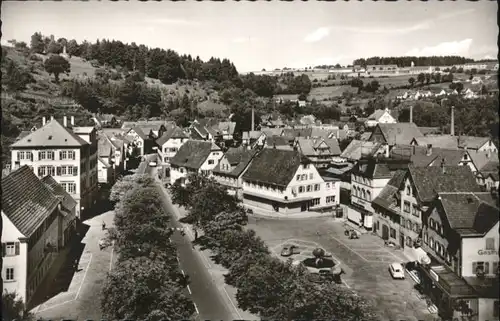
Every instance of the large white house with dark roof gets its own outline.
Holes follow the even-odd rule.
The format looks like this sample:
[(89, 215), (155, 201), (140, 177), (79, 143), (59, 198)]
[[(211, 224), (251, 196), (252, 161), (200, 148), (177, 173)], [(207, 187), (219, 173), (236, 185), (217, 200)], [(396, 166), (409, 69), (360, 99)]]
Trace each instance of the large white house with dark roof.
[(173, 185), (177, 180), (181, 180), (181, 183), (186, 183), (187, 176), (191, 173), (199, 173), (208, 176), (217, 165), (219, 161), (223, 156), (222, 150), (214, 143), (209, 141), (193, 140), (189, 140), (181, 146), (176, 154), (170, 161), (171, 170), (170, 171), (170, 181)]
[(248, 208), (263, 214), (275, 213), (286, 214), (297, 214), (302, 212), (325, 209), (338, 205), (340, 189), (338, 184), (334, 182), (326, 182), (320, 175), (315, 167), (306, 157), (296, 150), (286, 150), (271, 148), (265, 148), (257, 154), (242, 177), (243, 181), (243, 204)]
[(27, 164), (39, 178), (50, 175), (72, 196), (77, 203), (76, 214), (79, 218), (82, 211), (91, 207), (96, 202), (98, 189), (97, 162), (97, 135), (94, 127), (74, 128), (65, 127), (56, 120), (51, 120), (39, 129), (33, 132), (11, 145), (12, 170)]
[(158, 147), (158, 152), (159, 158), (164, 170), (166, 176), (169, 172), (170, 166), (170, 161), (175, 155), (179, 150), (181, 146), (189, 140), (189, 135), (182, 130), (181, 128), (176, 126), (168, 129), (161, 137), (156, 140), (156, 143)]
[(2, 266), (3, 292), (16, 292), (23, 302), (28, 305), (56, 259), (60, 249), (65, 243), (65, 235), (69, 239), (70, 233), (63, 233), (75, 218), (71, 208), (75, 206), (74, 201), (68, 200), (69, 195), (64, 195), (62, 191), (52, 189), (53, 183), (48, 180), (41, 182), (28, 166), (24, 165), (3, 178), (1, 182), (2, 192), (1, 214), (3, 223), (1, 237), (3, 262)]

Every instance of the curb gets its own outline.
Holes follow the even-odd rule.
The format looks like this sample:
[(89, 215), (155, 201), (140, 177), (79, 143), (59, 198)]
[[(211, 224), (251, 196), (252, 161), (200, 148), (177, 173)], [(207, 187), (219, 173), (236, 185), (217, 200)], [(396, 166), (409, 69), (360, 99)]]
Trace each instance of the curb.
[(332, 218), (333, 220), (337, 221), (344, 220), (341, 218), (332, 217), (332, 213), (326, 214), (320, 214), (304, 216), (289, 216), (277, 215), (269, 214), (271, 215), (261, 214), (250, 214), (246, 213), (249, 218), (261, 218), (266, 219), (287, 220), (300, 220), (314, 218)]

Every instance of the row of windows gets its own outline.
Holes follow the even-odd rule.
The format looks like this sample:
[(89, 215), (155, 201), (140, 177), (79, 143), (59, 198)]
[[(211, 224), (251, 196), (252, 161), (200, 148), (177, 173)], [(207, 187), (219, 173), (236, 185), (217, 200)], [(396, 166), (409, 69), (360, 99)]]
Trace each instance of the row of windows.
[(421, 226), (419, 223), (416, 223), (408, 219), (401, 218), (401, 223), (399, 224), (409, 230), (413, 231), (420, 234)]
[[(308, 185), (298, 186), (298, 193), (310, 192), (314, 190), (315, 191), (319, 191), (320, 189), (320, 184), (316, 184), (312, 185)], [(296, 187), (292, 188), (292, 192), (294, 192), (295, 194), (296, 189), (294, 188)]]
[(261, 183), (257, 183), (259, 184), (245, 182), (244, 185), (248, 187), (254, 188), (258, 188), (263, 189), (269, 191), (283, 193), (283, 188), (273, 186), (265, 185)]
[(44, 177), (48, 175), (53, 176), (77, 176), (78, 174), (78, 167), (76, 166), (56, 166), (58, 167), (52, 166), (39, 166), (38, 169), (38, 176), (40, 177)]
[(164, 148), (164, 151), (165, 153), (170, 152), (177, 152), (178, 148), (175, 147), (171, 148), (166, 148), (168, 147)]
[(492, 267), (490, 270), (490, 262), (487, 262), (479, 261), (477, 262), (472, 262), (472, 272), (475, 273), (479, 272), (483, 272), (486, 274), (497, 274), (498, 272), (499, 263), (497, 260), (496, 262), (492, 262)]
[(331, 203), (335, 203), (335, 196), (327, 196), (326, 198), (326, 202), (327, 204)]
[(436, 231), (439, 235), (443, 235), (444, 232), (443, 227), (440, 223), (431, 218), (429, 220), (429, 228), (434, 231)]
[(316, 198), (310, 201), (310, 206), (315, 206), (320, 204), (320, 198)]
[(404, 201), (403, 207), (403, 211), (407, 213), (410, 213), (410, 207), (411, 209), (411, 213), (413, 216), (420, 217), (420, 211), (417, 206), (418, 205), (413, 204), (412, 206), (411, 203), (408, 201)]
[[(76, 183), (72, 182), (61, 182), (60, 184), (64, 189), (64, 190), (70, 194), (75, 194), (76, 192)], [(93, 183), (92, 180), (92, 176), (91, 178), (91, 187)]]
[(352, 180), (355, 182), (361, 183), (367, 185), (371, 185), (371, 180), (367, 178), (360, 176), (352, 175)]
[(354, 185), (353, 190), (355, 196), (363, 199), (369, 201), (371, 201), (372, 195), (371, 197), (371, 192), (368, 190), (366, 190), (357, 186), (355, 186)]
[[(53, 151), (39, 151), (38, 154), (38, 160), (56, 160), (55, 155), (57, 154)], [(75, 160), (76, 158), (76, 153), (73, 151), (59, 151), (59, 160)], [(18, 151), (17, 154), (17, 159), (20, 160), (29, 160), (33, 161), (33, 152), (27, 151)]]
[[(300, 174), (296, 176), (296, 180), (299, 181), (303, 181), (308, 179), (308, 175), (306, 174), (304, 174), (300, 175)], [(309, 173), (309, 179), (313, 179), (314, 177), (313, 173)]]

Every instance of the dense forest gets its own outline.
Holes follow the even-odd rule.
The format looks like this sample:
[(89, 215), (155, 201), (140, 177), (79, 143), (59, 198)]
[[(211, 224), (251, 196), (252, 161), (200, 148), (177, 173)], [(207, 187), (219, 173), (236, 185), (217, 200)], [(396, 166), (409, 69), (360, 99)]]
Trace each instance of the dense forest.
[(457, 56), (431, 56), (427, 57), (423, 56), (419, 57), (412, 56), (394, 57), (377, 57), (363, 58), (357, 59), (353, 61), (353, 65), (360, 65), (364, 67), (368, 65), (385, 65), (394, 64), (400, 67), (410, 67), (412, 62), (413, 62), (415, 66), (446, 66), (469, 63), (474, 62), (473, 59)]

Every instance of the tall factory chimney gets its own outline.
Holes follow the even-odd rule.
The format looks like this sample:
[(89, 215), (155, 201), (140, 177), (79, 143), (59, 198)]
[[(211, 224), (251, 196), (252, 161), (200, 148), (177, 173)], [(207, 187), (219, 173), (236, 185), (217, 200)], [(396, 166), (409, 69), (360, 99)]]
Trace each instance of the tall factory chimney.
[(255, 129), (255, 122), (254, 107), (252, 106), (251, 122), (251, 131), (254, 131)]
[(413, 107), (411, 104), (410, 109), (410, 118), (409, 122), (412, 123), (413, 123)]
[(455, 130), (454, 125), (455, 127), (454, 120), (454, 106), (452, 106), (451, 109), (451, 118), (450, 131), (450, 135), (453, 136), (455, 135)]

